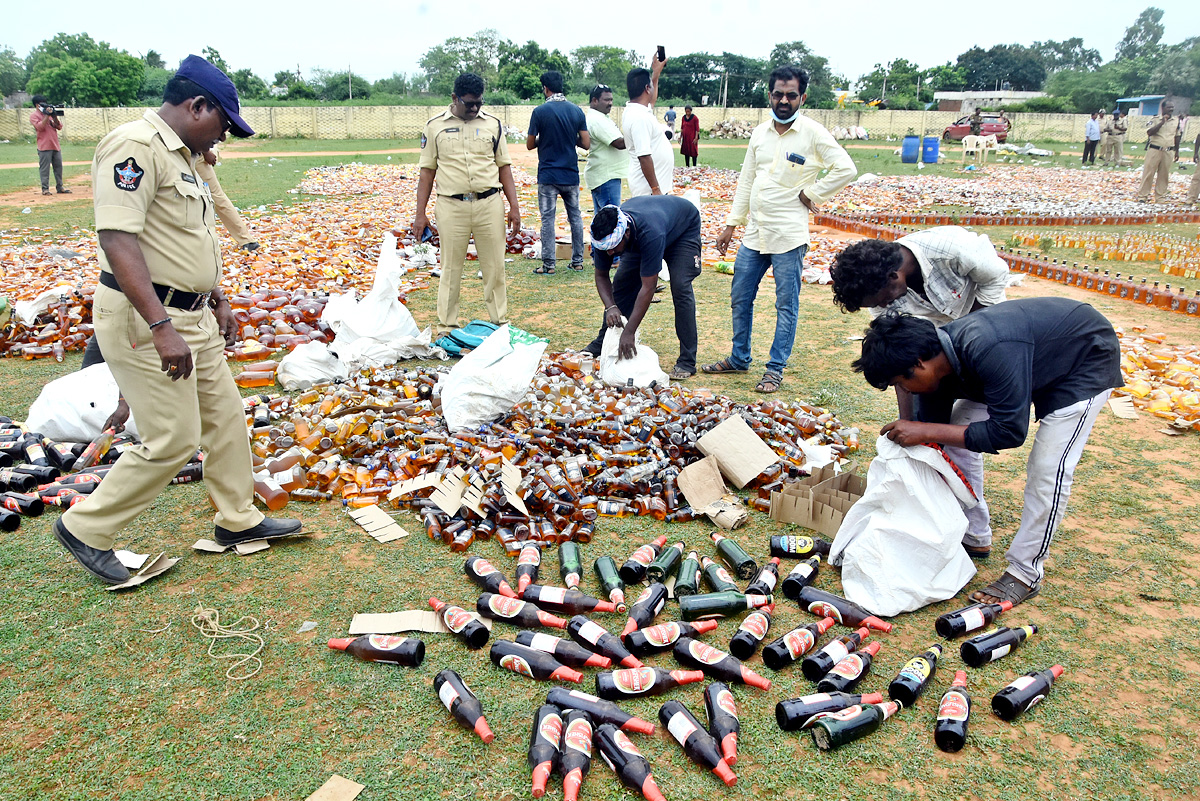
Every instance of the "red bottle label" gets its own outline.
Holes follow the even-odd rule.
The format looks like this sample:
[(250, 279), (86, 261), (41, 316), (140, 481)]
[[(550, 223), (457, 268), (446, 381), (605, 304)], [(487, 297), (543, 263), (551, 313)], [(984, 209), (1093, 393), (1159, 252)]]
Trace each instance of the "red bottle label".
[(20, 507), (15, 499), (9, 498), (3, 498), (3, 506), (9, 510), (15, 512), (20, 512)]
[(489, 562), (485, 559), (480, 558), (473, 563), (471, 569), (478, 576), (483, 577), (496, 572), (496, 568)]
[(645, 601), (651, 596), (652, 590), (652, 586), (644, 589), (635, 602), (635, 605), (641, 603)]
[(453, 632), (460, 633), (471, 620), (470, 614), (463, 609), (455, 606), (446, 608), (443, 614), (443, 619), (448, 628)]
[(592, 728), (586, 720), (577, 719), (568, 724), (564, 738), (564, 747), (569, 748), (590, 756), (592, 747)]
[(509, 597), (496, 594), (490, 598), (488, 603), (490, 608), (496, 613), (504, 617), (514, 617), (522, 611), (525, 602)]
[(716, 701), (717, 706), (730, 715), (737, 717), (737, 708), (731, 692), (728, 690), (722, 690), (717, 694)]
[(859, 654), (851, 654), (837, 663), (832, 669), (831, 672), (849, 679), (854, 679), (861, 675), (864, 667), (864, 660)]
[[(539, 736), (558, 749), (562, 733), (563, 723), (561, 717), (557, 714), (552, 713), (543, 718), (539, 730)], [(516, 657), (509, 656), (504, 659), (512, 659)]]
[[(502, 657), (500, 661), (500, 667), (504, 668), (521, 675), (532, 678), (533, 674), (529, 664), (522, 658), (518, 656), (509, 654)], [(543, 721), (543, 733), (546, 724)], [(554, 741), (556, 745), (558, 741), (556, 736)]]
[(648, 642), (654, 645), (661, 646), (666, 646), (675, 642), (681, 635), (681, 630), (678, 623), (667, 623), (648, 628), (643, 630), (643, 634)]
[(860, 705), (855, 705), (836, 712), (829, 713), (821, 716), (843, 721), (852, 720), (864, 713), (864, 707)]
[(821, 617), (832, 617), (837, 623), (844, 623), (840, 613), (834, 606), (822, 601), (819, 601), (809, 604), (808, 611)]
[(952, 690), (944, 695), (939, 705), (937, 716), (938, 720), (947, 720), (966, 721), (969, 711), (969, 705), (966, 697), (960, 692)]
[(784, 643), (793, 659), (798, 658), (809, 651), (815, 643), (815, 638), (811, 631), (805, 628), (788, 632), (784, 637)]
[(716, 571), (715, 571), (718, 578), (722, 581), (732, 584), (736, 584), (728, 572), (722, 567), (718, 567)]
[(524, 547), (520, 553), (518, 561), (518, 565), (525, 565), (540, 566), (540, 551), (534, 547)]
[(766, 616), (758, 611), (747, 616), (738, 630), (744, 630), (749, 632), (757, 639), (761, 640), (767, 632), (770, 622)]
[(631, 555), (630, 560), (638, 563), (644, 566), (648, 566), (652, 562), (656, 555), (652, 546), (648, 545), (644, 545), (639, 548)]
[(704, 643), (696, 641), (689, 642), (689, 650), (694, 658), (703, 663), (711, 665), (716, 664), (726, 657), (726, 654)]
[(645, 667), (641, 668), (627, 669), (614, 671), (612, 675), (614, 686), (619, 690), (626, 693), (640, 693), (652, 687), (656, 680), (656, 674), (653, 668)]
[(640, 752), (631, 742), (623, 731), (619, 730), (615, 732), (613, 739), (619, 748), (629, 754), (636, 756), (641, 756)]
[(378, 650), (388, 651), (393, 650), (402, 644), (407, 641), (407, 637), (400, 636), (378, 635), (370, 635), (368, 640), (370, 645), (374, 648)]

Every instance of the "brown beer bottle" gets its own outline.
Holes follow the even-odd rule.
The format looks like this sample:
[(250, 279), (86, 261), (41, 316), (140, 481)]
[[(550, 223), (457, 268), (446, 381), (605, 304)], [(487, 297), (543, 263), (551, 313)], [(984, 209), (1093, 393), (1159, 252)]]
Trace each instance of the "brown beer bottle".
[(537, 581), (541, 562), (541, 548), (537, 543), (527, 542), (523, 546), (518, 557), (518, 562), (515, 573), (517, 584), (516, 590), (518, 597), (523, 597), (525, 588)]
[(721, 682), (712, 682), (707, 687), (704, 694), (709, 733), (714, 737), (720, 746), (724, 761), (731, 767), (737, 763), (737, 743), (740, 727), (736, 703), (728, 686)]
[(771, 682), (743, 665), (736, 657), (697, 640), (689, 638), (679, 638), (673, 649), (673, 654), (676, 660), (684, 665), (698, 668), (714, 678), (723, 681), (731, 681), (743, 683), (765, 690), (770, 690)]
[(328, 644), (329, 649), (344, 651), (359, 660), (410, 667), (418, 667), (424, 659), (425, 647), (421, 640), (402, 636), (378, 635), (367, 635), (358, 637), (329, 639)]
[(542, 610), (532, 604), (511, 597), (484, 592), (477, 601), (477, 611), (484, 617), (524, 627), (542, 626), (556, 628), (565, 628), (567, 621)]
[(906, 708), (911, 708), (924, 690), (936, 672), (938, 660), (943, 652), (942, 645), (932, 644), (925, 652), (909, 660), (889, 685), (888, 692), (890, 698), (899, 702)]
[(821, 557), (816, 555), (798, 563), (784, 579), (781, 588), (783, 595), (791, 600), (798, 600), (801, 590), (814, 582), (817, 576)]
[(670, 622), (635, 630), (623, 636), (622, 640), (631, 653), (638, 656), (669, 651), (680, 637), (693, 637), (715, 630), (719, 622), (714, 619), (692, 622)]
[(939, 616), (935, 622), (935, 629), (940, 636), (949, 639), (980, 629), (989, 624), (1004, 612), (1010, 610), (1013, 605), (1010, 601), (1003, 601), (997, 604), (977, 603)]
[(665, 703), (659, 710), (659, 719), (671, 735), (680, 745), (690, 760), (699, 765), (712, 771), (728, 786), (737, 784), (737, 778), (721, 755), (716, 739), (702, 727), (693, 714), (679, 701), (672, 700)]
[(962, 749), (967, 735), (972, 702), (966, 691), (967, 679), (966, 671), (958, 670), (950, 689), (944, 694), (939, 704), (934, 731), (935, 744), (944, 752), (954, 753)]
[(664, 534), (652, 542), (639, 547), (620, 568), (619, 572), (620, 576), (627, 586), (639, 583), (644, 579), (649, 566), (665, 546), (668, 536)]
[(532, 796), (539, 799), (545, 795), (548, 780), (559, 764), (560, 758), (563, 723), (559, 709), (551, 704), (543, 704), (535, 713), (529, 742), (527, 758), (532, 771)]
[(1003, 720), (1011, 721), (1043, 700), (1052, 688), (1055, 680), (1061, 676), (1065, 669), (1060, 665), (1054, 665), (1051, 669), (1031, 672), (1016, 679), (997, 693), (992, 700), (992, 708), (994, 713)]
[(476, 584), (489, 593), (494, 593), (513, 598), (518, 597), (507, 580), (489, 561), (480, 557), (473, 556), (467, 558), (464, 563), (464, 573)]
[(666, 801), (651, 774), (648, 762), (623, 732), (610, 724), (606, 723), (598, 726), (595, 730), (594, 741), (605, 763), (610, 767), (625, 786), (636, 791), (649, 801)]
[(560, 758), (560, 771), (563, 775), (564, 801), (577, 801), (580, 787), (590, 768), (593, 736), (593, 725), (590, 715), (583, 710), (570, 709), (562, 716), (565, 727), (562, 739)]
[(439, 616), (450, 631), (455, 634), (467, 644), (470, 649), (475, 650), (487, 643), (490, 633), (486, 626), (471, 617), (467, 611), (457, 606), (447, 604), (432, 596), (428, 601), (430, 605)]
[(496, 640), (491, 646), (489, 655), (494, 665), (520, 675), (539, 680), (555, 680), (572, 682), (577, 684), (582, 682), (583, 674), (560, 663), (549, 654), (506, 640)]
[(1029, 637), (1038, 632), (1038, 628), (1034, 623), (1027, 626), (1013, 628), (999, 627), (965, 641), (960, 645), (960, 655), (964, 663), (973, 668), (977, 668), (1001, 658), (1013, 651)]
[(779, 579), (779, 574), (778, 570), (780, 562), (779, 557), (772, 557), (758, 572), (746, 589), (746, 594), (773, 595)]
[(812, 681), (817, 681), (829, 671), (836, 663), (855, 650), (871, 634), (867, 628), (863, 627), (851, 633), (834, 639), (828, 643), (820, 650), (806, 657), (802, 663), (802, 670), (805, 676)]
[(869, 671), (874, 657), (881, 648), (881, 643), (876, 641), (869, 644), (859, 651), (849, 654), (834, 665), (830, 670), (817, 684), (817, 691), (822, 692), (849, 692), (854, 690)]
[(434, 677), (434, 689), (444, 706), (461, 725), (473, 731), (486, 743), (492, 743), (494, 735), (482, 713), (481, 705), (474, 693), (469, 689), (458, 673), (450, 669), (444, 669)]
[(892, 631), (892, 625), (869, 613), (849, 600), (811, 586), (802, 587), (798, 600), (801, 607), (820, 617), (833, 617), (837, 622), (850, 627), (859, 627), (864, 626), (886, 633)]
[(756, 651), (771, 626), (775, 604), (773, 603), (752, 611), (746, 616), (730, 641), (729, 650), (734, 656), (742, 660), (749, 659)]
[(650, 735), (654, 733), (654, 726), (651, 722), (629, 715), (614, 703), (577, 690), (560, 687), (552, 687), (546, 695), (547, 702), (565, 710), (576, 709), (586, 711), (596, 723), (609, 723), (627, 731)]
[(580, 614), (592, 612), (616, 612), (615, 604), (589, 596), (577, 589), (573, 589), (535, 584), (526, 585), (522, 595), (523, 599), (537, 604), (541, 608), (562, 614)]
[(576, 615), (567, 622), (566, 628), (571, 638), (585, 648), (600, 653), (627, 668), (643, 668), (643, 663), (629, 652), (619, 639), (597, 623), (582, 615)]
[(669, 671), (647, 666), (640, 668), (624, 669), (596, 674), (596, 694), (603, 699), (616, 701), (628, 698), (658, 695), (680, 686), (705, 680), (703, 671), (689, 671), (681, 670)]
[(516, 636), (515, 641), (520, 644), (551, 655), (563, 664), (575, 667), (588, 667), (611, 668), (612, 660), (605, 656), (594, 653), (573, 642), (541, 632), (521, 631)]
[(621, 634), (622, 638), (636, 630), (650, 625), (665, 605), (668, 593), (666, 586), (656, 581), (644, 589), (638, 598), (628, 610), (629, 617)]
[(795, 628), (767, 646), (763, 649), (762, 658), (767, 667), (777, 671), (781, 670), (807, 654), (815, 645), (818, 638), (834, 625), (834, 618), (827, 617), (818, 621)]

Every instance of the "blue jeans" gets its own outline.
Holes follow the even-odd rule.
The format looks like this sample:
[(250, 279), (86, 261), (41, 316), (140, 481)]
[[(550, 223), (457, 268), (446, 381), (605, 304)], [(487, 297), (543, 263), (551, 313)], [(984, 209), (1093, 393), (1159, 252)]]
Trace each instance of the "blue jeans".
[(538, 183), (538, 197), (541, 226), (542, 259), (544, 267), (553, 268), (555, 261), (555, 220), (558, 196), (562, 196), (570, 227), (572, 247), (571, 266), (582, 267), (584, 246), (583, 235), (583, 224), (579, 204), (579, 185), (561, 185)]
[(621, 178), (614, 178), (602, 184), (591, 191), (591, 195), (593, 202), (594, 212), (598, 212), (602, 208), (607, 205), (612, 205), (619, 206), (621, 199)]
[(759, 286), (768, 268), (772, 266), (776, 291), (776, 321), (775, 334), (766, 368), (770, 371), (781, 374), (788, 361), (794, 342), (797, 321), (803, 259), (809, 246), (803, 245), (786, 253), (762, 254), (743, 245), (737, 251), (731, 288), (733, 340), (730, 364), (738, 369), (748, 369), (752, 361), (750, 348), (755, 300)]

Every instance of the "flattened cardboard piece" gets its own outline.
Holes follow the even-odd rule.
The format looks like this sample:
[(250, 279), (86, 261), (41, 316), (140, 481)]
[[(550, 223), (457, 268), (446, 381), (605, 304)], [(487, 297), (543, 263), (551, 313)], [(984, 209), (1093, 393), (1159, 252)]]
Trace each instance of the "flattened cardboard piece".
[(151, 560), (129, 579), (122, 583), (105, 587), (110, 591), (132, 588), (148, 581), (168, 571), (178, 562), (180, 558), (168, 558), (163, 551)]
[(306, 801), (353, 801), (366, 786), (335, 774), (334, 773), (325, 783), (306, 799)]
[(704, 455), (716, 457), (721, 472), (737, 488), (743, 488), (768, 467), (780, 460), (779, 456), (754, 432), (740, 415), (734, 413), (697, 440), (696, 446)]
[(354, 509), (349, 509), (348, 514), (355, 522), (380, 543), (384, 543), (409, 536), (409, 532), (404, 529), (381, 508), (375, 505)]
[(514, 465), (506, 457), (502, 459), (501, 475), (503, 492), (507, 503), (522, 514), (528, 516), (528, 510), (517, 491), (522, 479), (520, 469)]
[(781, 522), (798, 524), (831, 538), (835, 536), (848, 510), (865, 493), (866, 483), (864, 478), (856, 474), (857, 462), (850, 462), (843, 469), (834, 463), (814, 470), (811, 475), (799, 481), (785, 484), (784, 489), (772, 493), (769, 516)]
[(387, 496), (389, 500), (395, 500), (415, 493), (428, 488), (437, 486), (442, 480), (434, 473), (426, 473), (405, 481), (393, 487)]
[(223, 546), (213, 540), (205, 538), (200, 538), (191, 547), (195, 550), (212, 553), (223, 553), (229, 550), (229, 546)]
[(1139, 417), (1131, 398), (1124, 396), (1110, 397), (1108, 404), (1110, 409), (1117, 418), (1135, 420)]
[(272, 546), (265, 540), (261, 539), (246, 542), (238, 543), (233, 546), (236, 553), (240, 556), (245, 556), (268, 549)]
[[(391, 613), (356, 613), (353, 618), (349, 630), (350, 635), (379, 634), (390, 634), (416, 631), (434, 633), (450, 633), (439, 615), (431, 610), (408, 610)], [(480, 617), (476, 612), (465, 610), (472, 619), (480, 622), (490, 631), (492, 627), (492, 620)]]
[[(227, 546), (206, 538), (200, 538), (191, 547), (195, 550), (210, 553), (224, 553), (232, 549), (240, 556), (244, 556), (270, 549), (270, 543), (264, 539), (249, 541)], [(301, 536), (308, 536), (308, 532), (301, 531), (278, 537), (271, 538), (275, 540)]]
[(721, 498), (727, 491), (716, 456), (708, 456), (689, 465), (682, 470), (677, 479), (678, 487), (691, 507), (696, 511), (700, 511)]
[(462, 504), (477, 514), (479, 517), (484, 518), (488, 516), (481, 507), (481, 503), (487, 488), (484, 478), (476, 471), (472, 473), (472, 477), (462, 495)]
[(738, 528), (746, 523), (749, 518), (748, 510), (739, 497), (730, 494), (718, 499), (701, 510), (715, 524), (723, 528), (730, 530)]
[(465, 480), (466, 471), (460, 466), (456, 466), (448, 473), (434, 491), (430, 497), (442, 511), (451, 516), (455, 515), (462, 506), (462, 495), (467, 486)]
[(139, 554), (126, 550), (116, 550), (114, 553), (120, 563), (130, 570), (138, 570), (144, 566), (149, 556), (148, 554)]

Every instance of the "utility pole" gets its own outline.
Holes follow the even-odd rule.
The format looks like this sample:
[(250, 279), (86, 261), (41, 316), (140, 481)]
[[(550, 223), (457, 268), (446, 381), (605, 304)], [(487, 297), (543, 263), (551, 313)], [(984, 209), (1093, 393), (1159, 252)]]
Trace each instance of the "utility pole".
[(352, 100), (353, 99), (352, 76), (352, 72), (351, 65), (348, 64), (348, 83), (349, 99)]

